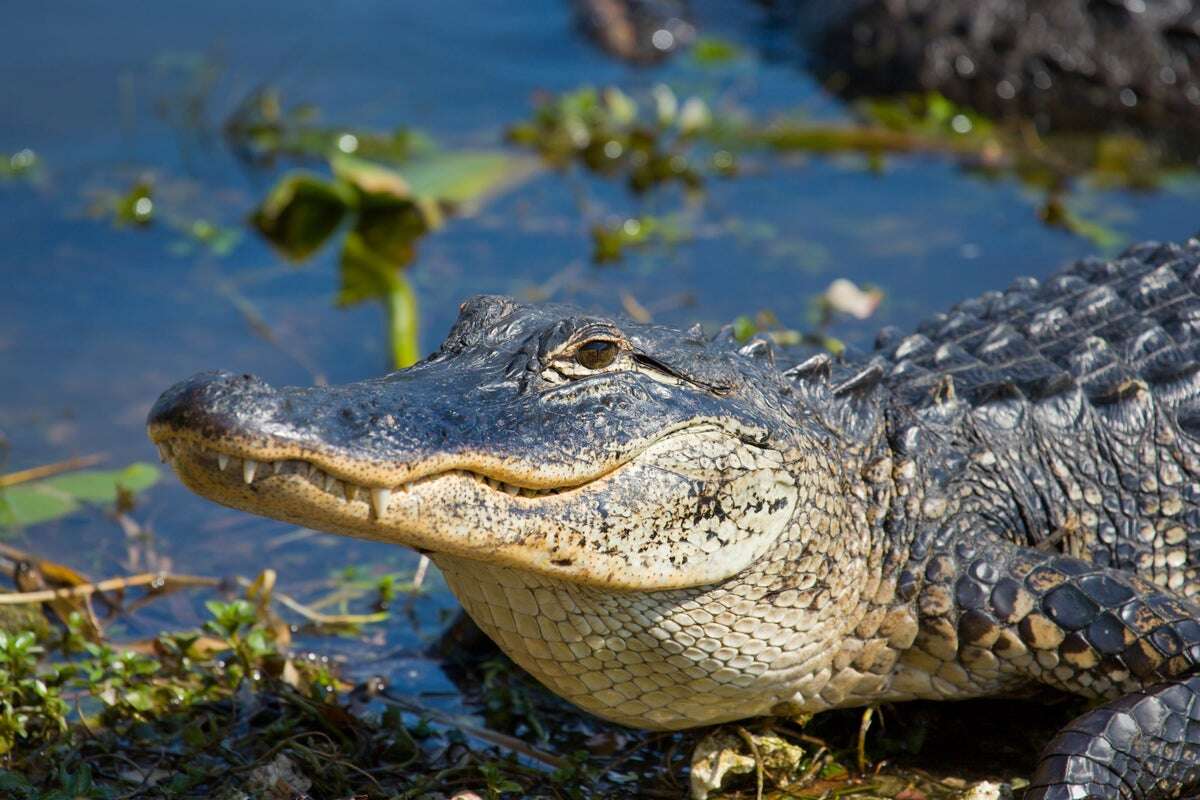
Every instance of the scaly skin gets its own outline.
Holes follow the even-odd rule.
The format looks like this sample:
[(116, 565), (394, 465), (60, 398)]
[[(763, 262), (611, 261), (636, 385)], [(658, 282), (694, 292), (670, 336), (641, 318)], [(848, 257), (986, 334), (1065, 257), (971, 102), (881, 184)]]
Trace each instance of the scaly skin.
[(840, 4), (794, 3), (790, 0), (771, 4), (782, 14), (835, 16), (828, 8), (840, 11), (814, 42), (818, 73), (838, 91), (856, 95), (892, 95), (898, 92), (937, 92), (993, 118), (1017, 117), (1060, 130), (1104, 130), (1119, 124), (1130, 125), (1192, 153), (1200, 123), (1200, 10), (1192, 0), (967, 0), (863, 0)]
[(850, 365), (819, 356), (784, 370), (767, 345), (588, 316), (564, 306), (523, 306), (503, 298), (474, 298), (438, 352), (412, 369), (345, 387), (276, 390), (249, 376), (201, 374), (166, 391), (150, 414), (149, 433), (187, 485), (218, 502), (325, 530), (405, 544), (429, 553), (471, 616), (511, 657), (557, 693), (593, 713), (635, 727), (678, 729), (742, 718), (919, 698), (952, 699), (1008, 693), (1040, 683), (1109, 702), (1074, 723), (1048, 746), (1027, 797), (1168, 797), (1195, 787), (1200, 766), (1200, 607), (1194, 601), (1200, 529), (1200, 244), (1139, 246), (1114, 262), (1083, 261), (1042, 285), (1025, 280), (933, 318), (908, 337), (885, 331), (873, 357)]

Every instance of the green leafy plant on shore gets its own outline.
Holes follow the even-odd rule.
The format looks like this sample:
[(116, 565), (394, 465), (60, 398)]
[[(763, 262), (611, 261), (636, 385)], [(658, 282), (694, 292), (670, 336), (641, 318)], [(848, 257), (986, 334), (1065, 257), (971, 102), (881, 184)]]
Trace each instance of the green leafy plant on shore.
[[(360, 687), (352, 691), (329, 670), (326, 662), (290, 653), (276, 634), (267, 604), (234, 600), (207, 604), (210, 615), (202, 630), (160, 634), (152, 642), (123, 647), (89, 640), (81, 618), (74, 614), (60, 633), (38, 635), (30, 631), (0, 631), (0, 795), (15, 798), (176, 798), (313, 797), (414, 798), (456, 789), (496, 798), (548, 793), (568, 799), (589, 796), (575, 763), (519, 745), (545, 763), (535, 768), (495, 748), (472, 744), (445, 714), (440, 725), (409, 702), (377, 693), (372, 712), (362, 705), (381, 689)], [(509, 740), (463, 723), (475, 738)]]

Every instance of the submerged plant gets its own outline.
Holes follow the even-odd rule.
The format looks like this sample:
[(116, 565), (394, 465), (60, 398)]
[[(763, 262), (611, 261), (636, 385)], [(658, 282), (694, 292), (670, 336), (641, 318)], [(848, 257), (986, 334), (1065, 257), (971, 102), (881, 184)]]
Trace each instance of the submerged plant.
[(405, 272), (415, 259), (418, 240), (443, 226), (445, 219), (468, 208), (531, 174), (530, 163), (498, 152), (464, 152), (438, 153), (412, 162), (401, 170), (343, 154), (330, 158), (331, 177), (297, 171), (283, 176), (252, 216), (252, 224), (283, 256), (294, 262), (303, 262), (323, 248), (339, 232), (345, 230), (339, 262), (340, 287), (337, 296), (338, 305), (349, 306), (368, 300), (379, 300), (386, 309), (393, 367), (399, 368), (414, 364), (419, 357), (416, 299)]

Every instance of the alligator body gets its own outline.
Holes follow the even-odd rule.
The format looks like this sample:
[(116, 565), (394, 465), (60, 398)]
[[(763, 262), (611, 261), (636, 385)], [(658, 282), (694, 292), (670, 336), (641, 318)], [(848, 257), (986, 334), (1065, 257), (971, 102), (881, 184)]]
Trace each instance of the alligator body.
[(594, 714), (632, 726), (673, 730), (735, 719), (921, 698), (955, 699), (1008, 693), (1043, 684), (1103, 701), (1048, 745), (1027, 798), (1163, 798), (1200, 784), (1200, 579), (1200, 241), (1138, 246), (1114, 261), (1084, 260), (1042, 284), (1027, 279), (932, 318), (908, 336), (885, 330), (873, 355), (850, 364), (819, 356), (794, 366), (778, 363), (770, 345), (593, 316), (562, 306), (528, 306), (500, 297), (473, 298), (436, 354), (408, 370), (347, 386), (275, 389), (248, 375), (204, 373), (167, 390), (150, 413), (149, 434), (188, 487), (223, 504), (337, 533), (402, 543), (429, 553), (471, 616), (514, 660), (559, 694)]
[[(816, 66), (827, 81), (851, 94), (889, 95), (896, 92), (935, 91), (997, 119), (1017, 115), (1035, 120), (1047, 128), (1081, 130), (1107, 129), (1117, 122), (1166, 137), (1194, 152), (1195, 133), (1200, 130), (1200, 9), (1190, 0), (942, 0), (865, 0), (847, 5), (815, 39)], [(780, 12), (812, 16), (823, 5), (782, 0), (771, 4)]]
[[(835, 3), (806, 0), (766, 0), (769, 57), (804, 58), (827, 87), (844, 96), (890, 96), (900, 93), (936, 92), (995, 119), (1015, 118), (1034, 121), (1042, 130), (1095, 131), (1130, 128), (1183, 154), (1195, 155), (1200, 126), (1200, 9), (1193, 0), (857, 0)], [(636, 64), (654, 63), (671, 55), (694, 28), (687, 3), (677, 0), (573, 0), (577, 18), (591, 39), (610, 54)], [(798, 46), (790, 50), (779, 46), (779, 29), (792, 31)]]

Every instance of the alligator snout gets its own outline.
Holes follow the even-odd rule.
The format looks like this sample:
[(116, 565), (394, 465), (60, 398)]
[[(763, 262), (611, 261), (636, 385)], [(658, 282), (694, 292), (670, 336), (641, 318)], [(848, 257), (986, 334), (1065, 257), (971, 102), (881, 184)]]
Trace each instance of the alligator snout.
[(462, 412), (463, 397), (474, 390), (473, 382), (440, 368), (409, 369), (380, 378), (342, 386), (274, 387), (253, 375), (224, 372), (202, 372), (167, 389), (151, 409), (147, 422), (151, 438), (157, 443), (181, 440), (242, 459), (300, 458), (314, 460), (332, 472), (361, 474), (371, 465), (390, 474), (376, 476), (385, 484), (426, 468), (426, 463), (439, 458), (455, 459), (486, 449), (492, 432), (484, 428), (490, 416)]
[(210, 371), (197, 374), (172, 386), (161, 395), (148, 414), (147, 424), (152, 429), (188, 430), (204, 438), (215, 439), (242, 432), (272, 417), (280, 405), (279, 393), (255, 375)]

